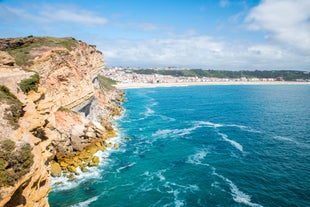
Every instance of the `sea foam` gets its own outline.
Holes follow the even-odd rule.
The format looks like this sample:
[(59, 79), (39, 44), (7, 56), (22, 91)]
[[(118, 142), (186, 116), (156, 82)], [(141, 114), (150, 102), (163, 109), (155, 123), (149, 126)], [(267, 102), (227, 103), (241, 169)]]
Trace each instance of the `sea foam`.
[[(117, 150), (121, 150), (121, 148), (116, 149), (112, 147), (111, 147), (103, 151), (97, 151), (94, 155), (99, 157), (100, 162), (98, 167), (86, 167), (88, 171), (89, 172), (82, 172), (80, 168), (78, 166), (77, 169), (78, 175), (75, 175), (75, 180), (71, 181), (63, 174), (59, 177), (52, 177), (51, 180), (52, 191), (61, 191), (71, 189), (76, 187), (86, 180), (97, 178), (101, 178), (103, 171), (102, 167), (107, 165), (110, 161), (109, 157), (111, 153)], [(120, 134), (119, 134), (115, 137), (108, 140), (112, 143), (112, 146), (116, 143), (120, 144), (122, 139), (121, 138)]]
[(95, 196), (85, 201), (81, 202), (77, 204), (72, 205), (71, 207), (88, 207), (89, 205), (90, 204), (94, 202), (98, 199), (99, 196)]
[(204, 149), (199, 150), (194, 154), (189, 156), (186, 162), (192, 164), (197, 165), (201, 165), (208, 166), (210, 165), (206, 163), (202, 163), (203, 160), (206, 156), (208, 152), (208, 150), (204, 148)]
[(240, 151), (243, 152), (243, 146), (237, 142), (233, 140), (229, 139), (227, 135), (223, 133), (218, 132), (218, 134), (222, 137), (224, 141), (228, 142), (234, 147)]
[(240, 203), (253, 207), (263, 207), (262, 205), (251, 202), (251, 196), (245, 193), (240, 190), (239, 189), (231, 180), (217, 173), (214, 167), (212, 167), (213, 172), (211, 173), (214, 175), (220, 178), (228, 184), (230, 188), (231, 194), (232, 197), (235, 202)]

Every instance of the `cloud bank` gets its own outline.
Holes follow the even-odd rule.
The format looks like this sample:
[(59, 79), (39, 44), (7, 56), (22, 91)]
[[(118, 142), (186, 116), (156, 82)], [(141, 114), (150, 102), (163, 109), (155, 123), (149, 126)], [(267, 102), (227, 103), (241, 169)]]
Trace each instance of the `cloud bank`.
[(74, 23), (84, 25), (103, 25), (107, 23), (107, 19), (91, 11), (90, 11), (72, 6), (64, 5), (52, 5), (48, 4), (40, 5), (35, 5), (32, 7), (28, 7), (23, 9), (2, 4), (0, 7), (0, 15), (1, 19), (13, 20), (11, 19), (26, 21), (31, 21), (35, 23), (47, 24), (50, 23)]
[(291, 47), (300, 50), (310, 51), (310, 0), (283, 0), (279, 1), (273, 0), (265, 0), (258, 6), (251, 11), (247, 17), (246, 21), (250, 23), (249, 28), (250, 30), (254, 30), (265, 31), (267, 34), (267, 39), (271, 41), (276, 43), (289, 45)]
[[(180, 37), (143, 40), (111, 40), (113, 46), (108, 46), (110, 42), (106, 42), (101, 46), (105, 52), (107, 60), (113, 65), (146, 66), (167, 66), (194, 67), (207, 69), (260, 70), (277, 70), (282, 69), (291, 70), (310, 70), (310, 59), (309, 55), (310, 49), (310, 0), (298, 0), (294, 1), (288, 0), (279, 1), (273, 0), (267, 0), (262, 2), (247, 13), (244, 20), (245, 27), (254, 32), (257, 31), (265, 33), (265, 42), (257, 43), (239, 40), (237, 41), (219, 40), (213, 37), (204, 35), (199, 35), (188, 37)], [(229, 1), (224, 0), (219, 2), (221, 7), (225, 7), (229, 5)]]

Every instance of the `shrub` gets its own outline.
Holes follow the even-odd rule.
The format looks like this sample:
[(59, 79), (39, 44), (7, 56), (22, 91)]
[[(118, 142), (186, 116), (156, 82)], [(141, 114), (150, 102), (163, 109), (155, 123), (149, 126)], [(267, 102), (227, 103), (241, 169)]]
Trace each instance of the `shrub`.
[(22, 144), (20, 147), (17, 147), (15, 143), (11, 140), (5, 140), (0, 142), (0, 187), (8, 186), (12, 186), (14, 185), (16, 181), (29, 172), (31, 167), (33, 163), (33, 156), (31, 152), (31, 147), (29, 143)]
[[(7, 48), (6, 51), (10, 53), (10, 55), (14, 57), (16, 61), (16, 64), (23, 67), (24, 66), (29, 66), (33, 63), (33, 59), (35, 58), (32, 54), (31, 56), (31, 51), (37, 48), (44, 47), (48, 47), (52, 48), (56, 47), (60, 47), (68, 49), (70, 52), (77, 45), (77, 41), (74, 38), (70, 37), (65, 38), (45, 37), (34, 37), (31, 35), (25, 38), (21, 38), (17, 39), (22, 43), (19, 45), (15, 45)], [(31, 39), (31, 41), (28, 40)]]
[(101, 75), (98, 75), (97, 78), (98, 78), (99, 86), (101, 90), (110, 90), (114, 88), (114, 86), (113, 85), (117, 83), (116, 81)]
[(0, 85), (0, 102), (1, 102), (5, 103), (11, 106), (5, 110), (5, 116), (4, 118), (8, 120), (11, 126), (12, 126), (15, 128), (19, 127), (18, 126), (18, 121), (21, 116), (23, 116), (24, 111), (23, 110), (23, 106), (22, 104), (15, 95), (11, 93), (9, 89), (5, 86), (4, 85)]
[(30, 77), (30, 78), (22, 80), (19, 84), (20, 87), (23, 92), (23, 93), (27, 94), (28, 92), (32, 90), (37, 91), (40, 78), (39, 79), (39, 75), (40, 74), (36, 73), (35, 74)]
[(78, 112), (76, 112), (68, 108), (62, 106), (58, 108), (57, 111), (60, 111), (69, 113), (78, 114)]

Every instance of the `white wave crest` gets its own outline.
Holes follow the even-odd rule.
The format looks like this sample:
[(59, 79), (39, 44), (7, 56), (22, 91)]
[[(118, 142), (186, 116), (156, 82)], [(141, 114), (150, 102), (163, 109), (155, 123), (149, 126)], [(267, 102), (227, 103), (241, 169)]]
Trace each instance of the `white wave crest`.
[(165, 121), (172, 121), (170, 122), (177, 121), (175, 120), (177, 119), (173, 118), (167, 116), (161, 115), (158, 116)]
[(146, 176), (148, 181), (152, 180), (156, 178), (157, 179), (159, 179), (159, 181), (163, 181), (166, 180), (165, 176), (162, 174), (164, 173), (168, 170), (167, 169), (163, 169), (155, 172), (151, 172), (147, 171), (143, 173), (143, 176)]
[(236, 124), (229, 124), (219, 123), (215, 123), (208, 121), (196, 121), (195, 123), (201, 126), (211, 127), (215, 128), (226, 127), (235, 127), (241, 129), (239, 130), (255, 133), (260, 133), (262, 132), (257, 130), (250, 128), (252, 127)]
[(98, 199), (99, 196), (94, 196), (96, 197), (93, 197), (85, 201), (81, 202), (77, 204), (72, 205), (71, 207), (88, 207), (89, 205), (90, 204), (94, 202)]
[(219, 124), (207, 121), (199, 121), (195, 122), (197, 125), (202, 126), (212, 127), (216, 128), (223, 127), (223, 124)]
[(234, 201), (238, 203), (242, 203), (249, 206), (254, 207), (263, 207), (262, 205), (255, 203), (251, 202), (251, 197), (252, 196), (248, 195), (240, 190), (239, 189), (231, 180), (215, 172), (215, 170), (213, 167), (213, 174), (220, 178), (224, 181), (229, 185), (232, 197)]
[(284, 141), (295, 142), (292, 138), (281, 136), (274, 136), (274, 139)]
[(101, 175), (102, 171), (103, 170), (96, 167), (87, 167), (88, 171), (89, 172), (83, 172), (79, 169), (81, 168), (77, 168), (77, 173), (78, 171), (79, 175), (75, 175), (75, 179), (77, 180), (71, 181), (63, 174), (61, 177), (55, 177), (51, 178), (52, 191), (61, 191), (71, 189), (76, 187), (84, 181), (84, 180), (94, 178), (99, 178)]
[(107, 141), (112, 143), (112, 147), (104, 149), (106, 150), (104, 151), (97, 151), (94, 155), (99, 157), (100, 162), (98, 167), (86, 167), (88, 171), (89, 172), (82, 172), (80, 168), (76, 168), (76, 169), (78, 173), (79, 174), (74, 176), (75, 180), (74, 181), (70, 181), (68, 177), (66, 177), (63, 173), (61, 177), (51, 177), (51, 181), (52, 191), (61, 191), (71, 189), (76, 187), (86, 180), (96, 178), (100, 178), (102, 175), (103, 171), (102, 167), (107, 165), (110, 161), (109, 157), (111, 153), (117, 150), (122, 150), (121, 147), (117, 149), (113, 147), (115, 143), (116, 143), (120, 144), (122, 140), (119, 134), (116, 137), (112, 138)]
[(234, 147), (240, 151), (243, 152), (243, 146), (237, 142), (233, 140), (229, 139), (227, 135), (223, 133), (219, 133), (218, 131), (218, 134), (222, 137), (224, 141), (228, 142)]
[(200, 165), (209, 166), (209, 164), (203, 163), (202, 162), (203, 160), (206, 156), (208, 152), (208, 150), (207, 149), (203, 149), (198, 151), (194, 154), (189, 156), (187, 160), (187, 164), (188, 163), (196, 165)]
[(147, 111), (143, 114), (146, 116), (149, 116), (153, 114), (154, 114), (154, 110), (150, 109), (152, 108), (147, 107), (146, 110)]
[[(166, 182), (164, 186), (164, 187), (168, 188), (167, 193), (169, 194), (173, 194), (174, 198), (174, 206), (179, 207), (186, 205), (186, 204), (185, 200), (181, 200), (179, 197), (179, 194), (182, 193), (186, 193), (188, 192), (195, 193), (195, 191), (199, 191), (199, 187), (196, 185), (185, 185), (187, 186), (177, 184), (177, 183), (170, 182)], [(163, 206), (170, 206), (170, 204), (167, 204)]]
[(171, 129), (159, 130), (152, 134), (153, 137), (159, 137), (163, 138), (170, 137), (182, 137), (186, 135), (191, 134), (192, 130), (193, 131), (200, 127), (198, 126), (193, 126), (193, 127), (181, 129)]
[(136, 163), (137, 162), (133, 162), (131, 163), (130, 163), (117, 169), (118, 170), (116, 170), (119, 174), (122, 170), (127, 169), (135, 165)]

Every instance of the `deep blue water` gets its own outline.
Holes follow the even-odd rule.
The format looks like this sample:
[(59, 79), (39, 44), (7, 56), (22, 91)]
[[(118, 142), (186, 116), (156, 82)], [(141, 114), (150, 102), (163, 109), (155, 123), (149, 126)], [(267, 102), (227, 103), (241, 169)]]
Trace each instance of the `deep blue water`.
[[(119, 207), (132, 206), (136, 207), (153, 206), (186, 206), (190, 207), (203, 206), (310, 206), (310, 85), (234, 85), (232, 86), (203, 86), (139, 89), (130, 89), (126, 90), (127, 101), (123, 105), (126, 110), (122, 118), (117, 121), (120, 135), (116, 140), (121, 142), (120, 148), (103, 155), (109, 157), (102, 160), (102, 165), (97, 169), (92, 169), (90, 173), (76, 185), (70, 184), (63, 189), (56, 186), (49, 196), (50, 207), (71, 206), (115, 206)], [(130, 141), (124, 141), (126, 136), (130, 137)]]

